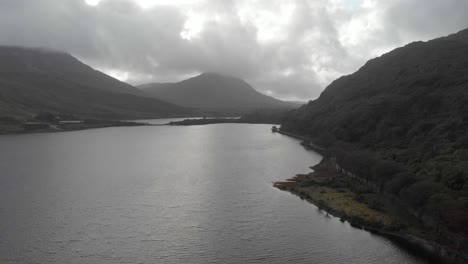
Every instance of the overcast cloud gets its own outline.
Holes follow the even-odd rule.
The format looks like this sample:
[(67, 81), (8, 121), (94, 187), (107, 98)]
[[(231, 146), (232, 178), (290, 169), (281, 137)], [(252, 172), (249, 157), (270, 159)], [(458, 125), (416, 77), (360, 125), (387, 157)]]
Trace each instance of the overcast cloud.
[(43, 0), (0, 0), (0, 45), (16, 45), (51, 48), (66, 51), (92, 66), (132, 84), (177, 81), (206, 71), (223, 73), (240, 77), (248, 81), (258, 90), (282, 99), (305, 100), (316, 98), (329, 83), (340, 76), (354, 72), (369, 59), (416, 40), (426, 40), (450, 34), (468, 27), (468, 0), (254, 0)]

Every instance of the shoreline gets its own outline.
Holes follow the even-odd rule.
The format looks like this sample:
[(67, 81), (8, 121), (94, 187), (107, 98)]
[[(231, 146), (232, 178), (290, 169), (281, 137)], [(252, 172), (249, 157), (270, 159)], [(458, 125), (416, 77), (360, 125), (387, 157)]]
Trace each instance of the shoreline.
[[(341, 222), (348, 222), (352, 227), (364, 230), (374, 234), (388, 238), (404, 248), (413, 252), (431, 262), (440, 263), (466, 263), (466, 261), (456, 254), (445, 248), (428, 240), (423, 239), (409, 233), (401, 231), (392, 231), (386, 230), (393, 223), (385, 221), (398, 221), (383, 213), (375, 218), (365, 219), (360, 212), (355, 210), (355, 214), (346, 211), (328, 200), (322, 199), (328, 194), (342, 194), (342, 192), (333, 188), (326, 187), (326, 192), (323, 192), (323, 187), (316, 187), (309, 192), (305, 192), (306, 188), (312, 188), (304, 185), (310, 184), (310, 175), (299, 174), (292, 178), (285, 181), (278, 182), (274, 182), (273, 186), (283, 191), (286, 191), (314, 205), (320, 209), (335, 217), (339, 218)], [(327, 161), (323, 161), (312, 168), (322, 165)], [(310, 174), (320, 175), (320, 172), (315, 171)], [(339, 200), (340, 198), (334, 197), (330, 200)], [(354, 207), (356, 204), (350, 204), (349, 207)], [(366, 207), (368, 205), (356, 202)], [(347, 199), (344, 203), (351, 203)]]
[(101, 123), (94, 123), (89, 124), (83, 123), (67, 125), (57, 125), (47, 124), (51, 126), (46, 128), (28, 129), (24, 128), (23, 125), (10, 125), (9, 128), (13, 130), (8, 130), (4, 131), (0, 130), (0, 136), (5, 135), (21, 135), (25, 134), (48, 133), (53, 133), (66, 132), (86, 130), (93, 129), (113, 127), (123, 127), (146, 126), (161, 126), (159, 125), (129, 121), (105, 121)]
[[(357, 201), (358, 194), (347, 187), (339, 187), (328, 184), (335, 179), (342, 179), (346, 181), (350, 181), (350, 179), (336, 171), (327, 157), (324, 157), (321, 162), (311, 168), (313, 171), (307, 174), (299, 174), (289, 179), (282, 181), (274, 182), (273, 187), (286, 191), (314, 205), (318, 208), (339, 219), (343, 222), (347, 222), (353, 227), (365, 230), (371, 233), (385, 237), (396, 243), (406, 249), (410, 250), (431, 262), (438, 263), (468, 263), (468, 260), (459, 252), (451, 247), (440, 244), (432, 240), (418, 236), (422, 228), (408, 224), (405, 220), (390, 214), (385, 210), (374, 208), (363, 202)], [(301, 143), (306, 149), (315, 151), (315, 146), (306, 138), (289, 133), (280, 133), (304, 141)], [(319, 148), (325, 152), (318, 152), (321, 154), (326, 153), (325, 149)]]
[[(189, 126), (198, 125), (221, 124), (231, 123), (234, 124), (266, 124), (271, 125), (274, 123), (268, 122), (259, 122), (250, 120), (246, 120), (238, 118), (218, 118), (192, 119), (188, 118), (180, 121), (176, 121), (160, 124), (155, 124), (133, 121), (105, 120), (92, 120), (78, 121), (74, 123), (66, 124), (62, 124), (42, 122), (29, 122), (7, 123), (0, 123), (0, 135), (15, 135), (39, 133), (46, 133), (63, 132), (112, 127), (150, 126)], [(39, 127), (28, 128), (27, 125), (34, 125)]]
[(263, 124), (276, 125), (272, 122), (265, 122), (250, 120), (248, 120), (240, 118), (204, 118), (200, 119), (187, 119), (180, 121), (176, 121), (170, 122), (166, 125), (175, 126), (190, 126), (199, 125), (220, 124), (227, 124), (225, 123), (232, 124)]

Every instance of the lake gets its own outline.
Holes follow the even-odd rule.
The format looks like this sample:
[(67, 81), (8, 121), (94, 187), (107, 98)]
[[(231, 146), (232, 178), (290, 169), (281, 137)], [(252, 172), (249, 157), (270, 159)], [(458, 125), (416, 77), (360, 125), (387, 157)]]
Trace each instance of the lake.
[(270, 132), (270, 125), (218, 124), (204, 126), (174, 127), (166, 126), (105, 128), (70, 132), (0, 136), (0, 263), (218, 263), (426, 263), (419, 258), (398, 247), (389, 240), (352, 227), (325, 213), (294, 195), (272, 187), (272, 182), (310, 171), (308, 167), (320, 162), (321, 156), (303, 149), (296, 140)]

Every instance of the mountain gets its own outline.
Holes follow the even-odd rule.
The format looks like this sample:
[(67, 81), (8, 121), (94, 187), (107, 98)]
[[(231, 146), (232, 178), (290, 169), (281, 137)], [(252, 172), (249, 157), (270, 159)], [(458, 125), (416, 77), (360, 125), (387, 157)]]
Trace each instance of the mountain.
[(200, 109), (208, 111), (233, 112), (245, 113), (253, 110), (264, 109), (276, 109), (280, 108), (284, 109), (297, 107), (300, 105), (295, 103), (282, 101), (260, 93), (253, 88), (246, 82), (238, 78), (212, 73), (204, 73), (200, 75), (177, 83), (153, 83), (137, 86), (150, 96), (182, 106)]
[(435, 144), (460, 140), (465, 137), (465, 129), (468, 123), (468, 48), (468, 29), (455, 34), (427, 42), (416, 42), (369, 61), (354, 74), (342, 77), (332, 83), (325, 89), (317, 100), (311, 102), (299, 109), (283, 124), (284, 128), (298, 133), (315, 137), (329, 135), (335, 139), (368, 147), (414, 147), (426, 143)]
[(71, 114), (82, 117), (127, 119), (136, 118), (165, 117), (186, 112), (186, 110), (167, 102), (147, 97), (138, 89), (93, 69), (67, 53), (42, 49), (20, 47), (0, 46), (0, 115), (26, 117), (34, 115), (41, 111), (48, 111), (63, 114)]
[[(283, 130), (311, 137), (315, 143), (327, 147), (332, 155), (351, 171), (381, 186), (385, 195), (397, 198), (426, 224), (438, 229), (438, 235), (443, 230), (464, 235), (454, 236), (452, 240), (467, 246), (468, 220), (468, 29), (449, 36), (428, 41), (412, 43), (369, 61), (355, 73), (338, 79), (329, 85), (322, 93), (318, 99), (290, 113), (281, 126)], [(388, 170), (383, 174), (377, 174), (376, 161), (385, 161), (401, 168), (397, 175)]]

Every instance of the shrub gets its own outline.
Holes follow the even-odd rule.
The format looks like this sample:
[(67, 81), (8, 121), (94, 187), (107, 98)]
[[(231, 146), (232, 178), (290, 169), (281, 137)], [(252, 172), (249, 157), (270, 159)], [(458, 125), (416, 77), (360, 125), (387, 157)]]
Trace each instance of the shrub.
[(431, 181), (421, 181), (413, 184), (409, 186), (401, 192), (403, 197), (408, 203), (414, 207), (421, 207), (425, 205), (430, 196), (436, 192), (441, 189), (441, 186)]
[(377, 199), (373, 199), (369, 201), (368, 206), (371, 209), (378, 210), (376, 211), (381, 211), (383, 207), (383, 203)]
[(39, 121), (46, 122), (57, 122), (58, 120), (58, 118), (53, 114), (49, 112), (41, 112), (35, 116), (34, 119)]
[(410, 173), (406, 172), (402, 172), (397, 174), (387, 183), (386, 191), (389, 193), (393, 194), (397, 194), (405, 187), (411, 184), (415, 181), (414, 175)]
[(21, 123), (21, 121), (13, 117), (9, 116), (0, 116), (0, 123), (7, 124), (17, 124)]

